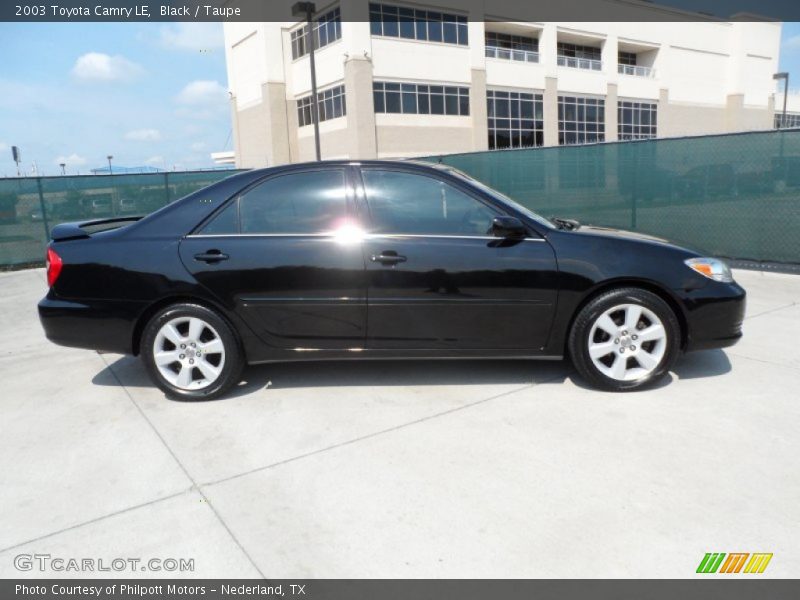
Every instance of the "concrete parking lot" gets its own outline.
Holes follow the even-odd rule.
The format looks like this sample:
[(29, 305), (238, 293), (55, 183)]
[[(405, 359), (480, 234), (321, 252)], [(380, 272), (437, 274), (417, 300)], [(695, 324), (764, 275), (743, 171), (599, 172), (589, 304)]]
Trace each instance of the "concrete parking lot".
[(681, 360), (669, 381), (650, 391), (628, 394), (600, 393), (577, 382), (569, 364), (527, 361), (307, 363), (249, 368), (246, 382), (229, 398), (200, 404), (171, 401), (149, 383), (141, 363), (134, 358), (58, 347), (45, 341), (34, 306), (46, 290), (42, 269), (0, 274), (0, 405), (0, 520), (0, 577), (89, 576), (93, 573), (17, 571), (13, 559), (20, 554), (45, 554), (66, 559), (194, 558), (194, 572), (120, 572), (118, 576), (249, 577), (572, 577), (692, 577), (705, 552), (771, 552), (775, 556), (762, 577), (797, 577), (800, 567), (800, 276), (737, 270), (736, 277), (750, 293), (744, 340), (732, 349), (691, 354)]

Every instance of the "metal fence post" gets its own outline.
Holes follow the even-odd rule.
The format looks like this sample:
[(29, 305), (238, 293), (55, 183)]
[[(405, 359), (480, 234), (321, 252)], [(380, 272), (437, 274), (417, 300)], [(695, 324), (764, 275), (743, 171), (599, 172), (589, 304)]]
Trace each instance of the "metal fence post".
[(42, 220), (44, 228), (45, 236), (45, 243), (49, 242), (50, 236), (49, 224), (48, 222), (47, 213), (42, 188), (41, 177), (37, 177), (37, 187), (40, 205), (40, 208), (42, 212)]
[(164, 181), (165, 201), (165, 205), (169, 204), (170, 202), (169, 183), (168, 181), (169, 173), (165, 171), (164, 174)]

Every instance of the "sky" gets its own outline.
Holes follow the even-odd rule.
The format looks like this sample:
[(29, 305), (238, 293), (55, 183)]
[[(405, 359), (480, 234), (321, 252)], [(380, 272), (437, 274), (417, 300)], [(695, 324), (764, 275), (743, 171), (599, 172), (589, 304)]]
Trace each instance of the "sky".
[(221, 23), (24, 23), (1, 23), (0, 34), (0, 177), (17, 173), (9, 147), (16, 145), (21, 149), (24, 171), (31, 172), (34, 161), (40, 174), (57, 175), (61, 170), (58, 164), (65, 161), (67, 173), (89, 173), (89, 169), (106, 166), (109, 153), (115, 165), (128, 166), (148, 165), (177, 170), (214, 166), (209, 153), (233, 148)]
[[(113, 164), (130, 167), (148, 165), (164, 169), (179, 170), (214, 166), (209, 153), (233, 149), (222, 31), (220, 23), (74, 23), (30, 24), (0, 23), (0, 169), (0, 177), (17, 173), (10, 149), (13, 144), (21, 148), (23, 172), (50, 175), (60, 174), (59, 162), (66, 163), (67, 174), (84, 173), (107, 164), (106, 155), (113, 155)], [(800, 89), (800, 23), (784, 23), (780, 70), (790, 71), (793, 89)]]

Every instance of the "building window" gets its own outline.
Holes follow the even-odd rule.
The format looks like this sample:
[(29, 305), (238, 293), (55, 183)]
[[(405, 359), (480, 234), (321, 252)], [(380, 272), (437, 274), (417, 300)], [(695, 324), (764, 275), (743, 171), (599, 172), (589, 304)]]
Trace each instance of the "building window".
[[(319, 49), (341, 38), (341, 21), (340, 10), (338, 7), (322, 15), (313, 23), (313, 27), (316, 41), (315, 49)], [(292, 55), (293, 59), (299, 58), (309, 53), (310, 49), (308, 38), (308, 26), (307, 24), (291, 32), (291, 37)]]
[(656, 137), (657, 133), (657, 104), (651, 103), (623, 101), (618, 101), (618, 136), (619, 140), (628, 140), (651, 139)]
[(559, 66), (564, 66), (598, 71), (602, 70), (601, 53), (601, 48), (572, 44), (570, 43), (558, 42), (557, 47), (557, 61)]
[[(318, 102), (319, 122), (341, 117), (346, 115), (346, 111), (345, 90), (343, 85), (338, 86), (317, 93)], [(300, 127), (313, 124), (312, 107), (312, 95), (307, 96), (297, 100), (298, 122)]]
[(628, 65), (633, 66), (637, 65), (637, 54), (623, 51), (618, 51), (618, 64), (623, 65)]
[(490, 149), (534, 147), (543, 145), (543, 95), (539, 94), (489, 90), (487, 94), (488, 138)]
[(776, 112), (774, 116), (774, 128), (791, 128), (800, 127), (800, 113), (787, 113), (784, 120), (783, 112)]
[(373, 85), (375, 113), (384, 113), (451, 115), (469, 116), (469, 88), (441, 85), (383, 82), (375, 81)]
[(558, 96), (559, 131), (559, 145), (565, 145), (601, 142), (605, 140), (605, 99), (568, 96)]
[(485, 37), (485, 53), (486, 57), (527, 62), (539, 62), (538, 43), (538, 39), (534, 38), (491, 32), (486, 32)]
[(370, 3), (369, 7), (371, 31), (372, 35), (463, 45), (468, 45), (468, 38), (467, 17), (445, 13), (401, 7), (391, 5)]

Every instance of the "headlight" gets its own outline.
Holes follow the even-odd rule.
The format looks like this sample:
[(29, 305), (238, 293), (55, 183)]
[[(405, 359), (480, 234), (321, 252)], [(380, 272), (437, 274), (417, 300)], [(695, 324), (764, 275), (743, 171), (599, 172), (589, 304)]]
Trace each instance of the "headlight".
[(684, 261), (687, 266), (704, 276), (716, 281), (729, 283), (733, 281), (731, 270), (725, 262), (721, 260), (713, 258), (694, 258)]

